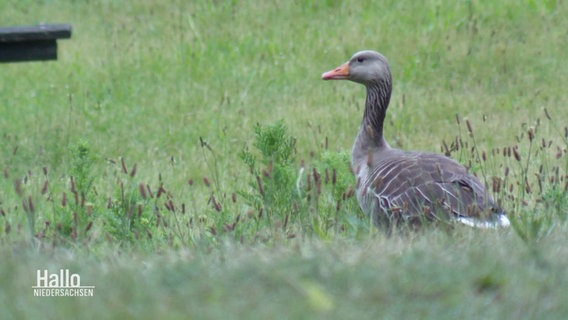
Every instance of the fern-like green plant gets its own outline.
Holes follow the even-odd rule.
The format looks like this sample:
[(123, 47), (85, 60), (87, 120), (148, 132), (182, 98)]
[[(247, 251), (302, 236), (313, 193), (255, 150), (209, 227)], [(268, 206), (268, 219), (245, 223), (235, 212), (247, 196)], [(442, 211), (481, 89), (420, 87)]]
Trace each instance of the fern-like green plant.
[(298, 173), (294, 165), (296, 151), (295, 149), (296, 139), (290, 135), (284, 122), (280, 120), (274, 124), (264, 126), (257, 124), (254, 128), (254, 151), (245, 146), (240, 153), (240, 158), (249, 169), (252, 178), (249, 185), (254, 192), (240, 192), (241, 196), (252, 206), (259, 210), (263, 210), (271, 220), (275, 215), (281, 219), (292, 212), (293, 203), (298, 200), (295, 184)]
[(71, 166), (69, 174), (73, 177), (74, 186), (79, 194), (83, 193), (85, 195), (88, 193), (94, 179), (93, 166), (95, 159), (89, 146), (88, 142), (84, 140), (80, 140), (75, 144), (71, 145), (69, 148)]

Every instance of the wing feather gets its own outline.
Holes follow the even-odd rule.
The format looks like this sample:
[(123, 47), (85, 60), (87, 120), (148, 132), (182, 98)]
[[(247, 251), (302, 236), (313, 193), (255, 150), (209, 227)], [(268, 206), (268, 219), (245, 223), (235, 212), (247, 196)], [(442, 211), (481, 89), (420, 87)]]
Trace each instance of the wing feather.
[(495, 211), (495, 204), (493, 199), (478, 179), (467, 172), (466, 168), (445, 156), (426, 153), (401, 152), (391, 154), (390, 156), (376, 159), (361, 178), (361, 190), (358, 195), (362, 209), (377, 219), (382, 219), (386, 215), (389, 219), (406, 220), (422, 216), (430, 220), (436, 220), (452, 218), (457, 220), (461, 218), (482, 220)]

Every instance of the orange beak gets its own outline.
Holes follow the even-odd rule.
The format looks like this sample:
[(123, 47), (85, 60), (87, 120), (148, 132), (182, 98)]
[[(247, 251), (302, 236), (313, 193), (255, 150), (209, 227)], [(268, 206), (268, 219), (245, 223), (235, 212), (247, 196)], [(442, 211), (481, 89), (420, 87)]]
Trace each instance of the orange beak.
[(333, 70), (326, 72), (322, 74), (322, 80), (340, 80), (347, 79), (349, 76), (349, 63), (347, 62)]

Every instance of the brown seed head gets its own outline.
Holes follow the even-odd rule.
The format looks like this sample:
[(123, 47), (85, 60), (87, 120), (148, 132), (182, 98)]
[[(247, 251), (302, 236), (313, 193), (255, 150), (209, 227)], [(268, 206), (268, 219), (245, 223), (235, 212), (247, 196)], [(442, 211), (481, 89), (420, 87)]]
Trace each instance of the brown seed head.
[(128, 172), (124, 159), (125, 158), (121, 158), (120, 160), (121, 162), (122, 170), (124, 174), (128, 174)]
[(468, 132), (470, 135), (473, 134), (472, 128), (470, 123), (469, 120), (466, 120), (466, 124)]
[(148, 199), (147, 198), (146, 188), (145, 187), (143, 183), (140, 183), (139, 186), (139, 192), (144, 200)]
[(136, 175), (137, 169), (137, 164), (135, 163), (132, 168), (130, 174), (131, 177), (134, 177)]
[(521, 157), (517, 149), (518, 148), (513, 148), (513, 152), (514, 156), (517, 161), (521, 161)]

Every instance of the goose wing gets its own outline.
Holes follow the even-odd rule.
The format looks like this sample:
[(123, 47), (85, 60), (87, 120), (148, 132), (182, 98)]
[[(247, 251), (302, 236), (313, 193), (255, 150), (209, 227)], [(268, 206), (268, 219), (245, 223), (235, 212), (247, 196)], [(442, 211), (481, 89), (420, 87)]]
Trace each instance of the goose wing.
[(370, 172), (361, 186), (360, 202), (363, 209), (377, 218), (386, 216), (390, 219), (401, 219), (405, 220), (424, 217), (430, 220), (470, 218), (481, 220), (487, 215), (494, 211), (495, 204), (492, 198), (486, 191), (481, 182), (474, 176), (469, 174), (465, 168), (456, 162), (446, 157), (437, 154), (403, 152), (380, 158), (371, 168)]

